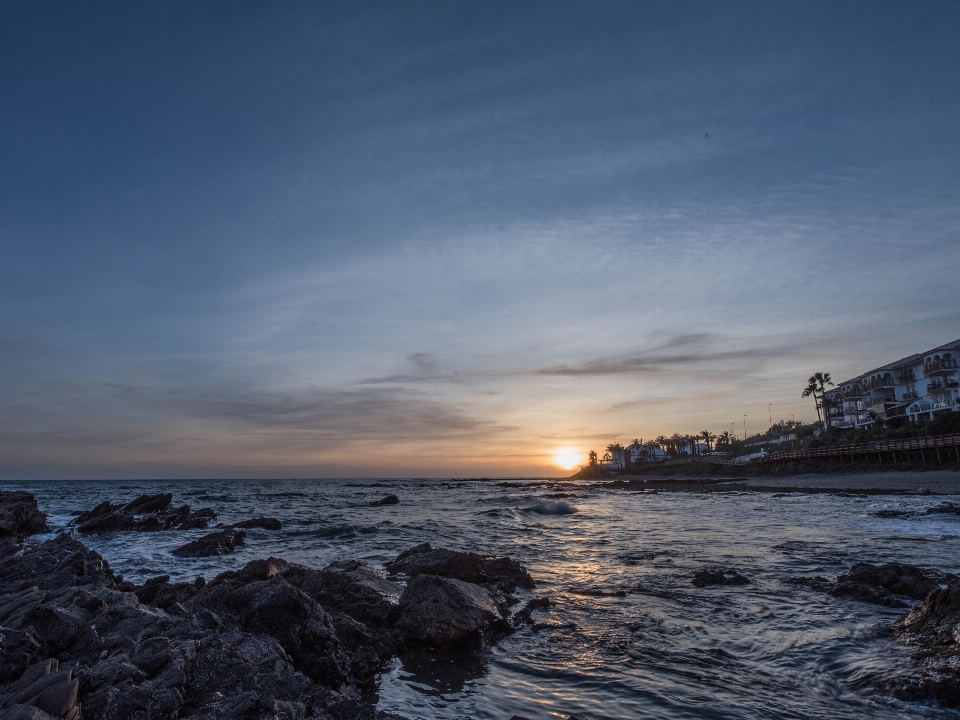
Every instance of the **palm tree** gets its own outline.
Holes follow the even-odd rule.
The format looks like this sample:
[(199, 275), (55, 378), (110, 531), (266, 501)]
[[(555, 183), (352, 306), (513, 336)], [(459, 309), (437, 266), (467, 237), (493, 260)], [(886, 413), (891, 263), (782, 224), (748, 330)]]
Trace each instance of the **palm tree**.
[(821, 402), (825, 424), (825, 429), (829, 432), (830, 424), (828, 409), (828, 400), (826, 397), (826, 385), (834, 386), (834, 384), (829, 373), (823, 373), (819, 372), (814, 375), (819, 384)]
[(644, 445), (641, 439), (634, 439), (631, 443), (629, 447), (636, 453), (638, 463), (641, 458), (641, 453), (643, 449)]
[(713, 434), (708, 430), (703, 430), (698, 436), (703, 439), (707, 447), (708, 452), (712, 449), (712, 445), (713, 441), (717, 439), (717, 436)]
[(682, 446), (683, 440), (682, 436), (678, 433), (675, 433), (670, 437), (671, 445), (675, 450), (678, 455)]
[(728, 446), (732, 443), (731, 437), (731, 433), (725, 430), (716, 438), (717, 442), (717, 447), (722, 446)]
[(816, 376), (812, 375), (808, 380), (808, 384), (802, 393), (802, 397), (808, 397), (812, 395), (814, 397), (815, 405), (818, 417), (818, 422), (822, 421), (820, 406), (818, 395), (818, 385)]
[(668, 438), (663, 435), (659, 435), (654, 441), (661, 450), (667, 451), (668, 442)]
[[(831, 377), (829, 373), (817, 372), (808, 379), (808, 384), (802, 393), (802, 397), (808, 397), (812, 395), (814, 398), (819, 421), (823, 422), (825, 429), (829, 430), (829, 419), (824, 405), (826, 385), (834, 385)], [(823, 409), (823, 413), (821, 416), (821, 409)]]

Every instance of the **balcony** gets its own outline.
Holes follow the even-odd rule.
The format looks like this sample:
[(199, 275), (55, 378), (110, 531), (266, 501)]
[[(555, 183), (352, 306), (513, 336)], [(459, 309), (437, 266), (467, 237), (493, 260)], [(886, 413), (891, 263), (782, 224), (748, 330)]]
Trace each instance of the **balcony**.
[(902, 399), (904, 401), (909, 401), (917, 399), (919, 396), (917, 392), (908, 392), (903, 394)]

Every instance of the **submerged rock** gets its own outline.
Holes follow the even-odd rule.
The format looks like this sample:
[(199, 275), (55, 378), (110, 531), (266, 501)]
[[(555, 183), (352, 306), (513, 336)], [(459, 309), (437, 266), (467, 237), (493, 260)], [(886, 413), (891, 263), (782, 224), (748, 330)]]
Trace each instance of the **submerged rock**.
[(225, 530), (212, 533), (190, 542), (172, 551), (172, 554), (178, 557), (191, 558), (217, 556), (228, 554), (234, 552), (236, 545), (244, 544), (245, 534), (242, 530)]
[(926, 509), (924, 514), (951, 514), (960, 515), (960, 505), (949, 502), (944, 502), (939, 505)]
[(399, 504), (400, 502), (398, 496), (394, 495), (388, 495), (380, 500), (371, 502), (370, 505), (373, 506), (378, 506)]
[(259, 528), (272, 531), (278, 531), (282, 529), (282, 525), (279, 519), (267, 517), (259, 517), (246, 520), (234, 523), (228, 527), (232, 529), (242, 529)]
[(692, 581), (693, 585), (700, 587), (719, 585), (729, 585), (733, 586), (749, 584), (750, 580), (737, 572), (732, 570), (719, 568), (701, 570), (695, 574)]
[(852, 597), (862, 601), (889, 607), (908, 607), (899, 597), (904, 597), (917, 600), (925, 597), (929, 592), (937, 587), (936, 581), (915, 566), (898, 563), (888, 563), (878, 566), (865, 563), (859, 563), (854, 565), (848, 573), (838, 576), (837, 581), (826, 590), (831, 595), (841, 597)]
[(0, 491), (0, 538), (23, 538), (30, 535), (46, 531), (47, 527), (47, 516), (39, 510), (35, 496), (27, 492), (11, 491)]

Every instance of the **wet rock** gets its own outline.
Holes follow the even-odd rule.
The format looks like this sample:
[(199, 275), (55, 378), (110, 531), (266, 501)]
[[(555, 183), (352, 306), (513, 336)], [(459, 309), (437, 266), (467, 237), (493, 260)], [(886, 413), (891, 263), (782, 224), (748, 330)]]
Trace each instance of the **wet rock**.
[[(133, 592), (122, 592), (106, 561), (71, 537), (62, 536), (0, 559), (0, 718), (79, 720), (81, 707), (85, 718), (164, 718), (189, 717), (224, 720), (242, 717), (339, 720), (385, 720), (396, 717), (352, 700), (373, 682), (383, 659), (341, 634), (342, 626), (315, 601), (280, 576), (291, 564), (272, 558), (233, 576), (210, 583), (171, 583), (166, 575), (150, 579)], [(190, 595), (164, 609), (166, 595), (176, 596), (185, 587)], [(359, 637), (364, 637), (364, 627), (354, 621)]]
[(47, 516), (39, 510), (36, 499), (30, 492), (10, 492), (0, 491), (0, 538), (22, 538), (35, 534), (47, 531)]
[[(440, 576), (486, 586), (508, 594), (519, 588), (529, 589), (535, 586), (533, 579), (522, 565), (514, 559), (503, 557), (481, 556), (477, 554), (439, 548), (412, 552), (408, 550), (400, 554), (396, 560), (386, 566), (387, 571), (392, 575), (405, 575), (412, 578), (420, 574), (427, 574)], [(429, 544), (424, 544), (412, 550), (425, 547), (429, 548)]]
[(211, 533), (171, 551), (176, 557), (190, 558), (220, 556), (234, 552), (236, 545), (244, 544), (245, 532), (238, 530), (228, 530)]
[(888, 563), (878, 566), (862, 563), (854, 565), (848, 573), (838, 576), (837, 581), (826, 591), (831, 595), (839, 597), (852, 597), (862, 601), (889, 607), (907, 607), (906, 603), (897, 596), (913, 599), (921, 599), (938, 586), (935, 580), (914, 566), (898, 563)]
[(277, 518), (259, 517), (234, 523), (228, 527), (235, 529), (242, 529), (259, 528), (272, 531), (277, 531), (281, 530), (282, 526), (281, 522)]
[(881, 518), (899, 518), (910, 517), (916, 514), (911, 511), (889, 509), (885, 509), (872, 513), (873, 516)]
[(545, 609), (553, 604), (552, 600), (548, 597), (541, 597), (537, 598), (533, 598), (525, 604), (523, 608), (515, 613), (511, 621), (514, 627), (516, 627), (524, 623), (533, 624), (532, 612), (539, 609)]
[(960, 505), (949, 502), (942, 502), (940, 505), (925, 509), (925, 514), (951, 514), (960, 515)]
[(955, 661), (960, 654), (960, 582), (953, 581), (944, 588), (937, 588), (930, 592), (927, 597), (894, 625), (893, 629), (902, 641), (916, 648), (914, 659), (919, 663), (916, 674), (898, 676), (887, 681), (886, 689), (901, 699), (926, 701), (933, 700), (946, 707), (960, 708), (960, 670)]
[(319, 602), (327, 611), (343, 613), (360, 622), (377, 627), (385, 627), (396, 610), (401, 591), (400, 586), (382, 577), (366, 564), (357, 561), (333, 562), (321, 571), (294, 565), (283, 575), (288, 582)]
[(749, 584), (750, 580), (736, 571), (719, 568), (701, 570), (694, 575), (692, 582), (695, 587), (702, 587), (720, 585), (728, 585), (733, 586)]
[(822, 576), (799, 576), (786, 579), (786, 582), (793, 585), (802, 586), (822, 592), (828, 592), (834, 583)]
[(495, 602), (487, 590), (475, 584), (437, 575), (419, 574), (410, 580), (400, 599), (397, 626), (405, 642), (424, 643), (443, 648), (451, 648), (467, 645), (477, 648), (512, 630)]
[(398, 562), (413, 555), (430, 552), (433, 548), (429, 542), (425, 542), (401, 552), (394, 562)]
[(399, 504), (400, 501), (397, 495), (388, 495), (380, 500), (371, 502), (370, 505), (374, 506), (378, 506)]
[(172, 493), (161, 493), (152, 495), (143, 495), (124, 505), (116, 505), (107, 500), (88, 511), (79, 513), (71, 523), (77, 526), (79, 532), (85, 534), (95, 534), (111, 532), (132, 531), (146, 532), (176, 529), (205, 529), (209, 521), (217, 519), (216, 513), (207, 507), (192, 514), (189, 505), (172, 507)]

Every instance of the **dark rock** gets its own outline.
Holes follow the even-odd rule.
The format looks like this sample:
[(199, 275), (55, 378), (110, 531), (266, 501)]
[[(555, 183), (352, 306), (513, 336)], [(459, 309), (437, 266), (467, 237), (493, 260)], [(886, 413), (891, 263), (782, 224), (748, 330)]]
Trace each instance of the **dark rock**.
[(830, 580), (822, 576), (799, 576), (786, 579), (786, 582), (793, 585), (804, 586), (817, 591), (824, 592), (829, 591), (833, 584)]
[(433, 549), (429, 542), (425, 542), (401, 552), (394, 562), (397, 562), (413, 555), (429, 552)]
[(915, 513), (908, 511), (888, 509), (873, 512), (874, 517), (885, 518), (900, 518), (913, 516)]
[(399, 504), (400, 500), (396, 495), (388, 495), (380, 500), (371, 502), (369, 505), (376, 506)]
[(47, 531), (47, 516), (39, 510), (36, 499), (31, 493), (14, 491), (10, 492), (0, 491), (0, 538), (21, 538)]
[(172, 508), (172, 493), (161, 493), (154, 495), (143, 495), (122, 506), (105, 501), (88, 511), (79, 513), (71, 523), (77, 526), (80, 533), (87, 534), (128, 531), (148, 532), (176, 529), (205, 529), (211, 520), (216, 520), (217, 514), (207, 507), (192, 514), (189, 505)]
[(532, 611), (539, 609), (544, 609), (553, 604), (551, 599), (547, 597), (540, 597), (529, 600), (522, 609), (515, 613), (511, 621), (515, 628), (523, 623), (532, 623)]
[(396, 610), (401, 591), (400, 586), (381, 577), (373, 569), (361, 562), (333, 562), (321, 571), (294, 565), (283, 574), (287, 581), (313, 598), (329, 611), (343, 613), (360, 622), (377, 627), (386, 625)]
[(925, 509), (925, 514), (951, 514), (960, 515), (960, 506), (950, 502), (942, 502), (940, 505)]
[[(275, 558), (248, 569), (246, 576), (272, 576), (268, 579), (244, 580), (236, 576), (209, 583), (171, 583), (166, 575), (150, 579), (132, 593), (118, 591), (116, 579), (101, 557), (66, 535), (0, 559), (0, 718), (79, 720), (81, 706), (84, 717), (109, 719), (193, 717), (204, 720), (244, 718), (305, 718), (329, 720), (384, 720), (397, 717), (352, 700), (371, 686), (383, 661), (374, 651), (359, 644), (366, 630), (356, 621), (352, 629), (325, 611), (317, 602), (288, 583), (277, 571), (290, 571), (291, 565)], [(147, 590), (155, 595), (146, 605), (137, 599)], [(165, 599), (188, 593), (164, 610)], [(355, 634), (345, 638), (343, 627)]]
[(446, 577), (424, 574), (418, 574), (410, 580), (400, 599), (397, 626), (406, 642), (424, 643), (443, 648), (450, 648), (467, 645), (478, 647), (511, 630), (500, 609), (487, 590), (475, 584)]
[(836, 583), (827, 590), (829, 594), (840, 597), (852, 597), (862, 601), (889, 607), (908, 607), (897, 595), (913, 599), (922, 599), (932, 590), (937, 587), (937, 583), (916, 567), (899, 563), (889, 563), (878, 566), (858, 562), (848, 573), (838, 576)]
[(162, 493), (154, 495), (142, 495), (121, 508), (121, 512), (127, 513), (133, 515), (138, 515), (154, 513), (167, 509), (171, 505), (173, 497), (171, 493)]
[(504, 593), (512, 593), (518, 588), (530, 589), (535, 585), (533, 579), (518, 561), (510, 558), (481, 556), (474, 553), (467, 553), (441, 548), (412, 553), (406, 552), (400, 554), (396, 560), (386, 566), (390, 575), (402, 574), (412, 578), (420, 574), (431, 574), (495, 588)]
[(254, 528), (260, 528), (272, 531), (276, 531), (281, 530), (282, 526), (281, 522), (277, 518), (262, 517), (241, 521), (228, 526), (231, 528), (247, 529)]
[(749, 584), (750, 580), (744, 576), (735, 571), (727, 569), (707, 569), (696, 573), (693, 578), (692, 582), (694, 586), (701, 587), (720, 585), (728, 585), (733, 586)]
[(901, 699), (919, 701), (935, 701), (943, 706), (954, 708), (960, 707), (960, 669), (956, 664), (956, 659), (960, 654), (960, 582), (953, 581), (944, 588), (937, 588), (930, 592), (927, 597), (894, 625), (893, 630), (905, 642), (917, 648), (914, 657), (919, 663), (916, 674), (895, 676), (884, 683), (885, 689)]
[(244, 543), (245, 533), (239, 530), (228, 530), (211, 533), (188, 543), (172, 551), (172, 554), (178, 557), (202, 557), (219, 556), (232, 553), (237, 545)]

